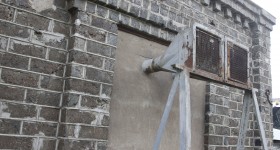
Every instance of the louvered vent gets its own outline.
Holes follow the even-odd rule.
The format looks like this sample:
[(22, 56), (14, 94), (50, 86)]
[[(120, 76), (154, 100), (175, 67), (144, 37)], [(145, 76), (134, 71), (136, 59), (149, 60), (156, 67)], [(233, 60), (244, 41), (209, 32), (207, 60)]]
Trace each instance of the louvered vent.
[(196, 68), (201, 70), (209, 72), (215, 74), (219, 75), (220, 73), (220, 38), (214, 35), (200, 29), (197, 29), (196, 32)]
[(229, 42), (228, 43), (228, 55), (229, 71), (230, 79), (244, 83), (247, 83), (248, 77), (248, 52), (244, 49), (236, 45)]

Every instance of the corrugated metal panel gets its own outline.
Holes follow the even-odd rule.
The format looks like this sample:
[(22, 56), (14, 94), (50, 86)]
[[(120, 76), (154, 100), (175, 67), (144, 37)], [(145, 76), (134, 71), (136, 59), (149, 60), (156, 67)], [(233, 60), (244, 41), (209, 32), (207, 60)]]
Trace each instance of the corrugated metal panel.
[(203, 31), (204, 30), (197, 29), (196, 32), (196, 68), (201, 70), (209, 72), (215, 74), (219, 75), (220, 73), (220, 48), (219, 50), (220, 44), (220, 38), (207, 32)]

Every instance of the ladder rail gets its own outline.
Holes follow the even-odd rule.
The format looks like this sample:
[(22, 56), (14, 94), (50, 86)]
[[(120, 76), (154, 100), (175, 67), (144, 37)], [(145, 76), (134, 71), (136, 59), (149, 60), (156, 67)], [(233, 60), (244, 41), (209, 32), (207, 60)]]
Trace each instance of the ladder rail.
[(251, 102), (252, 98), (251, 93), (249, 91), (245, 91), (244, 97), (243, 100), (243, 109), (242, 116), (240, 124), (239, 136), (238, 138), (237, 149), (240, 150), (244, 150), (246, 134), (248, 127), (248, 123), (250, 111), (250, 105), (252, 101)]
[(256, 114), (255, 114), (257, 118), (258, 123), (261, 136), (262, 145), (264, 149), (264, 150), (268, 150), (267, 141), (265, 135), (264, 127), (263, 126), (262, 120), (259, 108), (259, 105), (257, 100), (257, 96), (256, 95), (257, 89), (252, 89), (252, 93), (253, 97), (254, 107), (256, 111)]

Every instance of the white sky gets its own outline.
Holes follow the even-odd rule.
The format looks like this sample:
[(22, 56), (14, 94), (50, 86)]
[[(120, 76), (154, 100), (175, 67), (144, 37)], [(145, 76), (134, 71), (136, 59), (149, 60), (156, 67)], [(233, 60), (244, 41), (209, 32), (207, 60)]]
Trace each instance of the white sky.
[(277, 25), (273, 26), (273, 30), (271, 34), (271, 55), (272, 75), (272, 86), (273, 90), (272, 95), (273, 98), (280, 98), (280, 1), (278, 0), (251, 0), (269, 12), (274, 16), (277, 18), (276, 24)]

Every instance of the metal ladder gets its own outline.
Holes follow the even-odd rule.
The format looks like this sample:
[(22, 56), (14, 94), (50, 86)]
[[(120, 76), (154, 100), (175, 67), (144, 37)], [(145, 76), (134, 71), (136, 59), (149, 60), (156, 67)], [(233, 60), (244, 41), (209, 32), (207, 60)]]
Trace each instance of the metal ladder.
[(248, 128), (248, 123), (250, 110), (249, 106), (252, 99), (253, 97), (253, 103), (256, 115), (255, 113), (255, 115), (257, 118), (257, 120), (259, 127), (261, 137), (262, 145), (264, 150), (268, 150), (267, 141), (265, 135), (265, 131), (263, 125), (258, 103), (256, 94), (257, 90), (258, 89), (252, 89), (250, 93), (250, 91), (245, 91), (243, 106), (242, 118), (241, 118), (239, 135), (238, 139), (237, 150), (244, 150), (246, 134), (246, 132)]

